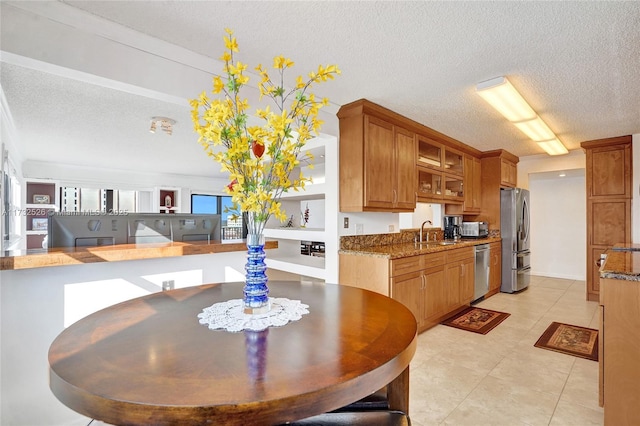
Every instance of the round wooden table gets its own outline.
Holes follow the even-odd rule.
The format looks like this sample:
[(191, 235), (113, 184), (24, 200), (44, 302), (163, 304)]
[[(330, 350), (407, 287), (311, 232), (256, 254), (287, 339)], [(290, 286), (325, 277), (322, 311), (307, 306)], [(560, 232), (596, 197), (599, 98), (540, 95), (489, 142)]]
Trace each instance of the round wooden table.
[(416, 350), (417, 325), (414, 316), (399, 302), (373, 292), (340, 285), (302, 284), (295, 282), (269, 282), (270, 296), (299, 300), (309, 305), (309, 314), (282, 327), (271, 327), (264, 331), (235, 333), (210, 329), (199, 323), (197, 316), (202, 310), (216, 302), (242, 298), (243, 283), (211, 284), (152, 294), (115, 305), (95, 313), (73, 324), (56, 338), (49, 350), (50, 387), (57, 398), (70, 408), (86, 416), (113, 424), (140, 425), (185, 424), (278, 424), (320, 414), (351, 403), (387, 385), (391, 408), (408, 412), (409, 363)]

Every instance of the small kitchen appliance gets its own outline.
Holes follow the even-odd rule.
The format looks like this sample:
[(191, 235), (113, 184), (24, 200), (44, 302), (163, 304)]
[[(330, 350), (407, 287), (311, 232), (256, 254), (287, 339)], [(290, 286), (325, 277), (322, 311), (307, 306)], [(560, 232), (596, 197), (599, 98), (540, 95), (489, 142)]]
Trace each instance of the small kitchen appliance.
[(463, 222), (461, 229), (461, 236), (464, 238), (484, 238), (488, 237), (488, 222)]
[(460, 228), (463, 219), (462, 216), (452, 215), (444, 215), (444, 238), (448, 240), (458, 240), (460, 237)]

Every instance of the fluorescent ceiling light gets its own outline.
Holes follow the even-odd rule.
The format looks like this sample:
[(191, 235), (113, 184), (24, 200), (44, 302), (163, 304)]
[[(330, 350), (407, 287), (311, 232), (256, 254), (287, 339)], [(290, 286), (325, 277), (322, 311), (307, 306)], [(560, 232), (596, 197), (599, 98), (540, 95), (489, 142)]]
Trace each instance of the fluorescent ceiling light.
[(567, 149), (546, 124), (529, 105), (526, 101), (505, 77), (499, 77), (479, 83), (476, 88), (476, 92), (500, 113), (517, 127), (531, 139), (536, 142), (550, 155), (559, 155), (568, 153)]
[(553, 139), (556, 137), (546, 124), (540, 117), (536, 116), (536, 118), (532, 120), (517, 122), (512, 123), (530, 138), (534, 141), (538, 142)]
[(543, 149), (550, 155), (559, 155), (566, 154), (569, 152), (559, 139), (555, 138), (556, 139), (545, 141), (537, 142), (539, 146)]
[(534, 119), (537, 115), (535, 112), (518, 92), (505, 77), (499, 77), (478, 84), (476, 90), (478, 94), (482, 97), (508, 120), (514, 122), (524, 121)]

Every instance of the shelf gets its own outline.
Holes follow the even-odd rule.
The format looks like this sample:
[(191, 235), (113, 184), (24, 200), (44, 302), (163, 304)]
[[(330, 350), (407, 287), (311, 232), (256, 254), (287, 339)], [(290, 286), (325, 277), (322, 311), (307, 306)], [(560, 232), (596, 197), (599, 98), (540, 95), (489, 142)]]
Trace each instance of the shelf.
[(304, 190), (298, 191), (292, 191), (287, 193), (283, 193), (281, 197), (284, 200), (305, 200), (324, 199), (325, 197), (326, 187), (325, 183), (319, 183), (315, 184), (306, 184)]
[(45, 230), (27, 230), (26, 233), (26, 235), (47, 235), (49, 231)]
[(269, 251), (265, 260), (268, 267), (274, 269), (307, 276), (320, 279), (325, 279), (325, 259), (321, 257), (300, 255), (298, 256), (279, 256), (276, 254), (271, 255)]
[(264, 233), (265, 237), (270, 238), (293, 240), (315, 241), (324, 242), (325, 240), (325, 230), (317, 228), (265, 228)]
[(51, 210), (49, 209), (56, 210), (56, 208), (57, 208), (55, 204), (42, 204), (26, 203), (24, 208), (31, 209), (46, 209)]

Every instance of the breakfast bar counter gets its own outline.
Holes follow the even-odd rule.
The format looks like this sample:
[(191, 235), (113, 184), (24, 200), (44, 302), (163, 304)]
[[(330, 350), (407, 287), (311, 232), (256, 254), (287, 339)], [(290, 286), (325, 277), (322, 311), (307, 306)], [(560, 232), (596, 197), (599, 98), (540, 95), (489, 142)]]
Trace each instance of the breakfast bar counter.
[(624, 244), (620, 243), (615, 245), (614, 247), (606, 251), (606, 262), (604, 262), (600, 270), (600, 278), (616, 279), (630, 281), (640, 281), (640, 244)]
[[(58, 248), (5, 252), (0, 259), (0, 270), (14, 270), (58, 266), (117, 261), (151, 259), (182, 256), (234, 252), (246, 252), (246, 242), (239, 240), (228, 242), (214, 241), (208, 242), (204, 241), (160, 243), (132, 244), (122, 244), (105, 246)], [(266, 241), (265, 248), (269, 249), (278, 248), (277, 241)]]

